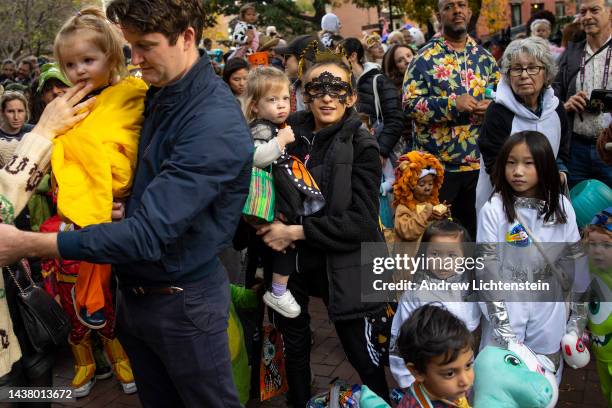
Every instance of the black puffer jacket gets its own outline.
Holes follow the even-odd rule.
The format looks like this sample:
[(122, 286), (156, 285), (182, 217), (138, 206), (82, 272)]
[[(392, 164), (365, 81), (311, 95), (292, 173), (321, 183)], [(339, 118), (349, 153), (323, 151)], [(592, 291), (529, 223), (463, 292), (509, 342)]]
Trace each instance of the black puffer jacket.
[(405, 125), (404, 114), (402, 110), (400, 98), (394, 85), (382, 72), (376, 64), (366, 63), (364, 66), (364, 72), (357, 82), (358, 97), (357, 108), (358, 112), (367, 114), (370, 118), (370, 124), (376, 123), (376, 116), (375, 99), (373, 87), (374, 76), (381, 74), (377, 79), (377, 85), (379, 98), (382, 111), (382, 117), (384, 124), (383, 129), (378, 139), (380, 150), (380, 155), (387, 158), (398, 141), (404, 130)]
[(349, 112), (342, 122), (315, 133), (313, 115), (309, 112), (297, 112), (289, 117), (287, 122), (293, 129), (296, 140), (288, 149), (288, 153), (297, 156), (306, 163), (307, 167), (317, 182), (326, 200), (326, 206), (316, 214), (304, 218), (302, 223), (306, 240), (298, 244), (298, 263), (300, 272), (310, 274), (326, 270), (329, 286), (329, 314), (332, 321), (359, 318), (379, 311), (385, 306), (379, 303), (365, 303), (361, 302), (362, 286), (361, 246), (362, 242), (382, 242), (383, 238), (378, 225), (378, 191), (381, 175), (381, 165), (376, 142), (363, 126), (357, 114)]

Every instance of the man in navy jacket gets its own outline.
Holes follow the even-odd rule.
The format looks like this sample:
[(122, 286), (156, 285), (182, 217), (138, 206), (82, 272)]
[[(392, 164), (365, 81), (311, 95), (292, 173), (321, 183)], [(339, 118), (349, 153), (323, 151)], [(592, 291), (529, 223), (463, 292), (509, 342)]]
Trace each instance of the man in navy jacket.
[(151, 84), (145, 103), (145, 118), (141, 132), (137, 166), (131, 196), (127, 203), (123, 221), (92, 226), (78, 231), (55, 234), (35, 234), (22, 232), (6, 226), (0, 232), (0, 264), (5, 265), (13, 258), (32, 255), (113, 264), (119, 281), (117, 331), (131, 361), (143, 406), (238, 407), (239, 403), (232, 379), (227, 334), (229, 291), (227, 275), (216, 254), (230, 243), (248, 192), (253, 153), (250, 135), (237, 103), (228, 88), (214, 73), (207, 55), (199, 56), (197, 48), (201, 36), (203, 12), (199, 0), (114, 0), (107, 8), (109, 18), (120, 25), (132, 49), (132, 63), (140, 65), (144, 80)]

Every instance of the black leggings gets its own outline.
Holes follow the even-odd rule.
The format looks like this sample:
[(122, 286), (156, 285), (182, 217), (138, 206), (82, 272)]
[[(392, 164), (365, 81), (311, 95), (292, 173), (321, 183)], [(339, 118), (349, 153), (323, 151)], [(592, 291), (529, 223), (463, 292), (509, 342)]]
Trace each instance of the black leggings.
[(296, 270), (296, 266), (297, 248), (287, 248), (286, 253), (276, 252), (273, 253), (273, 273), (278, 274), (282, 276), (289, 276)]
[[(305, 407), (311, 396), (310, 386), (311, 382), (310, 360), (311, 342), (310, 319), (308, 312), (309, 295), (322, 297), (327, 306), (327, 280), (326, 271), (318, 273), (309, 273), (307, 278), (304, 273), (296, 272), (291, 275), (288, 287), (303, 310), (297, 318), (289, 319), (274, 313), (274, 322), (282, 333), (285, 347), (286, 370), (289, 386), (289, 402), (296, 407)], [(337, 333), (348, 360), (358, 373), (362, 382), (381, 397), (388, 401), (389, 395), (382, 359), (365, 335), (367, 323), (365, 318), (334, 322)]]

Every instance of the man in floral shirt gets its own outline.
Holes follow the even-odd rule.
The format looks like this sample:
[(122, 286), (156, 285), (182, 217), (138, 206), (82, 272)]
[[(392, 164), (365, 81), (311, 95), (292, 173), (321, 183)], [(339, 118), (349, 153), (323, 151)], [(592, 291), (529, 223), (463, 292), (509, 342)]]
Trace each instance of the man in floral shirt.
[(453, 215), (475, 236), (476, 226), (475, 192), (479, 171), (479, 155), (477, 141), (483, 117), (490, 101), (485, 99), (485, 88), (494, 88), (499, 80), (500, 74), (494, 58), (467, 35), (467, 27), (471, 14), (467, 0), (440, 0), (438, 17), (443, 27), (442, 35), (430, 41), (413, 61), (405, 77), (403, 87), (403, 109), (416, 123), (415, 142), (416, 148), (434, 154), (445, 167), (445, 179), (440, 192), (440, 200), (452, 204)]

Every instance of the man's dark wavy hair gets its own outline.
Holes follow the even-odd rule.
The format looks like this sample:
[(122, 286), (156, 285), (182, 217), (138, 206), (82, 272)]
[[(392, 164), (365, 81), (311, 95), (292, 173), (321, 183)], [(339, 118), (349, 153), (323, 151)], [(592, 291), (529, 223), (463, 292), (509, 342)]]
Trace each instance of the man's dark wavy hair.
[(196, 47), (199, 43), (202, 36), (204, 20), (204, 11), (200, 0), (113, 0), (107, 7), (107, 17), (113, 22), (145, 34), (158, 32), (164, 35), (168, 40), (170, 45), (175, 45), (179, 35), (190, 27), (195, 30)]

